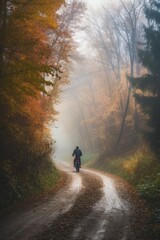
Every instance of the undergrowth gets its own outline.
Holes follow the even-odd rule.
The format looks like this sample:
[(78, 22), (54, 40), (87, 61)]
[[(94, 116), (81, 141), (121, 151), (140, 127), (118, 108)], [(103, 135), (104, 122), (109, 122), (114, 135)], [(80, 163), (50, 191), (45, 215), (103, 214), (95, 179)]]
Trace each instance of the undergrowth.
[(158, 201), (160, 197), (160, 162), (157, 156), (156, 155), (149, 151), (138, 151), (133, 154), (129, 155), (125, 157), (118, 157), (110, 159), (103, 160), (95, 162), (94, 165), (95, 167), (107, 172), (117, 175), (127, 180), (133, 184), (138, 190), (141, 195), (146, 199), (150, 201), (154, 200), (158, 202)]
[[(17, 205), (29, 199), (52, 188), (58, 181), (60, 177), (59, 173), (53, 164), (51, 160), (47, 160), (47, 158), (45, 163), (43, 158), (43, 161), (41, 161), (33, 166), (33, 168), (27, 169), (26, 170), (25, 174), (22, 172), (16, 175), (13, 172), (9, 171), (10, 166), (8, 162), (8, 168), (3, 170), (3, 173), (1, 170), (0, 179), (1, 182), (0, 187), (1, 196), (0, 201), (0, 215), (6, 214), (9, 211)], [(42, 163), (44, 164), (40, 164), (40, 162)]]
[(155, 225), (159, 225), (160, 221), (160, 200), (159, 202), (160, 196), (160, 164), (159, 157), (149, 150), (150, 149), (144, 149), (138, 150), (124, 157), (115, 157), (104, 159), (100, 159), (96, 161), (94, 160), (92, 164), (90, 161), (90, 166), (107, 172), (121, 177), (125, 179), (135, 186), (139, 194), (144, 200), (148, 202), (153, 211), (151, 222)]

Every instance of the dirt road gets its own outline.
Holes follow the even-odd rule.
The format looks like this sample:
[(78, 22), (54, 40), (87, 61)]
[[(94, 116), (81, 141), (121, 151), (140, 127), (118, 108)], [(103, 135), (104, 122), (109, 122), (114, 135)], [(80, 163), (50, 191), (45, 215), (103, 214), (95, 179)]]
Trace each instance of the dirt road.
[(134, 229), (134, 223), (136, 219), (133, 205), (123, 191), (124, 186), (121, 183), (121, 189), (117, 190), (120, 183), (113, 177), (102, 174), (103, 173), (83, 169), (78, 173), (74, 172), (72, 168), (64, 163), (57, 166), (66, 172), (69, 179), (68, 184), (59, 190), (56, 194), (49, 196), (35, 204), (12, 214), (1, 221), (0, 226), (0, 240), (82, 240), (132, 240), (139, 239), (143, 240), (147, 239)]

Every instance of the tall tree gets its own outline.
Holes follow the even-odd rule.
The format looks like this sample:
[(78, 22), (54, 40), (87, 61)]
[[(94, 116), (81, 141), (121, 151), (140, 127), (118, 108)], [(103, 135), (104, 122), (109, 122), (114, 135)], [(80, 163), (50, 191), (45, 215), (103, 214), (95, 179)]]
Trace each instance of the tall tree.
[[(94, 18), (87, 29), (90, 37), (90, 45), (94, 46), (93, 50), (94, 52), (93, 58), (97, 63), (97, 67), (101, 67), (101, 71), (105, 73), (104, 83), (104, 88), (106, 88), (106, 98), (109, 97), (110, 104), (109, 108), (111, 114), (107, 114), (106, 123), (107, 127), (111, 119), (111, 123), (115, 122), (117, 133), (111, 134), (115, 136), (115, 145), (118, 147), (128, 126), (134, 125), (136, 129), (136, 109), (135, 104), (133, 104), (134, 99), (132, 97), (132, 88), (130, 83), (126, 79), (125, 73), (130, 74), (133, 76), (137, 75), (139, 64), (137, 56), (137, 44), (140, 40), (143, 17), (142, 6), (143, 1), (137, 0), (120, 0), (118, 5), (115, 7), (111, 5), (104, 7), (101, 16), (94, 15)], [(127, 119), (132, 119), (132, 125), (130, 120)]]
[(152, 144), (156, 149), (160, 149), (160, 126), (159, 122), (160, 118), (160, 63), (160, 0), (154, 0), (149, 3), (145, 5), (145, 13), (148, 23), (148, 25), (144, 27), (144, 32), (146, 41), (143, 48), (139, 50), (139, 54), (140, 60), (143, 66), (147, 69), (147, 73), (137, 78), (131, 78), (132, 84), (136, 90), (135, 96), (136, 100), (140, 105), (143, 112), (148, 120), (149, 127), (146, 131), (146, 135)]
[(72, 50), (73, 44), (73, 34), (77, 29), (79, 26), (80, 22), (80, 18), (82, 17), (85, 10), (85, 5), (82, 0), (76, 1), (78, 0), (71, 0), (64, 4), (61, 8), (58, 14), (58, 24), (59, 26), (54, 33), (55, 34), (51, 34), (52, 47), (54, 51), (54, 55), (53, 57), (57, 63), (57, 64), (61, 62), (62, 61), (66, 61), (71, 56), (69, 55), (68, 57), (68, 52)]
[[(32, 192), (34, 188), (42, 187), (40, 177), (45, 174), (51, 177), (51, 173), (53, 169), (51, 159), (51, 140), (47, 131), (46, 126), (51, 116), (51, 99), (48, 95), (48, 86), (54, 87), (55, 74), (58, 70), (57, 66), (49, 64), (47, 60), (51, 58), (52, 49), (47, 32), (54, 32), (58, 25), (56, 19), (56, 12), (64, 1), (46, 0), (45, 2), (42, 0), (4, 0), (0, 2), (0, 137), (0, 193), (1, 197), (0, 202), (0, 208), (8, 204), (16, 198)], [(49, 78), (46, 77), (48, 74)]]
[[(115, 20), (114, 21), (115, 26), (126, 46), (129, 57), (128, 59), (130, 64), (129, 65), (130, 69), (129, 69), (131, 77), (133, 77), (135, 73), (135, 70), (137, 58), (137, 46), (138, 36), (137, 36), (139, 28), (140, 18), (142, 18), (142, 1), (138, 0), (132, 0), (127, 2), (123, 0), (121, 0), (121, 9), (120, 14), (119, 14), (117, 19)], [(124, 110), (124, 112), (120, 129), (117, 140), (116, 144), (117, 148), (120, 142), (124, 131), (125, 125), (126, 120), (130, 104), (131, 94), (132, 87), (130, 83), (128, 85), (128, 90), (126, 102)]]

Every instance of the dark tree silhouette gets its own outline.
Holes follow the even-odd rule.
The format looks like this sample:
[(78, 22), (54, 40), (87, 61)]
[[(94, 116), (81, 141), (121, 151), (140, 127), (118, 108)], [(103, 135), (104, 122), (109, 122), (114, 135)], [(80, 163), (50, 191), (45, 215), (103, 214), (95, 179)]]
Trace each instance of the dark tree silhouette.
[(143, 49), (140, 49), (139, 52), (140, 61), (145, 68), (147, 69), (147, 73), (137, 78), (131, 78), (132, 84), (136, 90), (135, 96), (136, 100), (140, 105), (143, 112), (146, 116), (148, 120), (148, 127), (145, 131), (147, 137), (153, 147), (157, 150), (160, 146), (160, 126), (159, 122), (160, 116), (160, 0), (154, 0), (149, 3), (145, 5), (145, 12), (146, 18), (148, 22), (148, 25), (144, 27), (145, 38), (146, 40)]

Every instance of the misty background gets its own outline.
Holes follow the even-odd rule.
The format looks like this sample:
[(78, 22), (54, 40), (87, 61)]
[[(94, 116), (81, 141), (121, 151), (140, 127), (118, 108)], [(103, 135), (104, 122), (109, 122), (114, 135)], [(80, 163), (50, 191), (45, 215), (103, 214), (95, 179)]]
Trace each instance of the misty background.
[[(108, 149), (114, 148), (121, 128), (122, 116), (125, 111), (125, 100), (127, 103), (127, 98), (129, 86), (127, 85), (126, 74), (140, 74), (141, 68), (138, 62), (136, 52), (136, 41), (141, 38), (140, 33), (143, 21), (142, 6), (142, 1), (111, 1), (94, 1), (86, 0), (86, 9), (83, 16), (80, 20), (80, 24), (74, 29), (72, 35), (76, 48), (71, 52), (68, 74), (69, 84), (63, 88), (58, 102), (55, 109), (60, 113), (56, 116), (56, 121), (52, 130), (53, 139), (56, 139), (56, 151), (55, 155), (56, 159), (70, 160), (73, 149), (78, 145), (81, 148), (85, 158), (97, 157)], [(131, 126), (130, 130), (133, 131), (133, 124), (130, 116), (135, 114), (135, 106), (130, 106), (128, 121), (128, 126)], [(125, 29), (123, 29), (124, 23), (130, 17)], [(135, 26), (129, 21), (136, 19)], [(134, 100), (132, 99), (130, 104), (135, 105)], [(132, 54), (135, 50), (135, 55)]]

